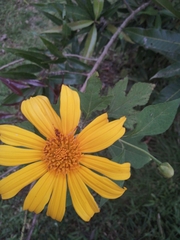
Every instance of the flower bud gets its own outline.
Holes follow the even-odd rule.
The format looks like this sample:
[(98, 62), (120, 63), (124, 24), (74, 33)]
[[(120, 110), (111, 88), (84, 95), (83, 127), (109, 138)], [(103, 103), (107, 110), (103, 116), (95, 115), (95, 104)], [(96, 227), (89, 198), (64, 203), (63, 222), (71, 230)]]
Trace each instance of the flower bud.
[(161, 175), (165, 177), (165, 178), (169, 178), (173, 177), (174, 173), (174, 169), (172, 167), (168, 162), (163, 162), (165, 163), (160, 164), (158, 168), (159, 172), (160, 170)]

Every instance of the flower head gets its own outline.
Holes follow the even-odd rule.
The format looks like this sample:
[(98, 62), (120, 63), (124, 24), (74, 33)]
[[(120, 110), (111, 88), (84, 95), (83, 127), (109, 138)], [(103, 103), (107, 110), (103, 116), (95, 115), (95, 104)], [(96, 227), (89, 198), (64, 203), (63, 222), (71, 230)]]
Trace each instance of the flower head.
[(127, 180), (130, 176), (130, 163), (119, 164), (109, 160), (109, 159), (89, 154), (107, 148), (124, 135), (125, 131), (123, 124), (126, 119), (125, 117), (109, 122), (106, 113), (101, 115), (95, 119), (78, 134), (76, 132), (81, 113), (80, 106), (80, 100), (77, 92), (72, 90), (63, 84), (60, 99), (60, 116), (58, 116), (51, 106), (49, 100), (44, 96), (36, 96), (22, 102), (21, 110), (24, 115), (38, 130), (45, 138), (40, 137), (34, 133), (16, 126), (8, 125), (0, 125), (0, 140), (5, 144), (0, 146), (0, 164), (6, 166), (26, 165), (20, 169), (0, 181), (0, 193), (3, 199), (8, 199), (13, 197), (23, 188), (36, 180), (36, 182), (30, 190), (24, 202), (23, 209), (39, 213), (43, 210), (47, 203), (47, 215), (61, 222), (65, 212), (67, 188), (69, 189), (70, 194), (74, 208), (78, 215), (85, 221), (89, 221), (92, 216), (100, 210), (94, 198), (87, 187), (89, 187), (103, 197), (113, 199), (121, 196), (126, 189), (120, 187), (109, 179), (120, 180)]

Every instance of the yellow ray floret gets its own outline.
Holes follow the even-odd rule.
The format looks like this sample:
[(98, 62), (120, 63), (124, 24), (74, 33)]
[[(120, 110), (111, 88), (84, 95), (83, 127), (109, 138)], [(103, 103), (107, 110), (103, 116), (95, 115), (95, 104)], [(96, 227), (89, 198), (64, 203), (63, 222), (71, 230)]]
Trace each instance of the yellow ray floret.
[(0, 140), (5, 144), (0, 146), (0, 164), (4, 166), (14, 166), (21, 165), (23, 167), (0, 181), (0, 193), (3, 199), (8, 199), (14, 197), (21, 189), (35, 181), (36, 181), (26, 197), (24, 203), (23, 209), (39, 213), (47, 206), (47, 215), (58, 221), (62, 220), (64, 216), (66, 207), (66, 197), (68, 189), (70, 194), (73, 206), (78, 215), (85, 221), (89, 221), (94, 214), (100, 211), (99, 207), (89, 189), (90, 188), (101, 196), (109, 199), (113, 199), (119, 197), (125, 192), (126, 188), (120, 187), (111, 180), (127, 180), (130, 176), (130, 163), (118, 164), (106, 158), (88, 154), (86, 153), (93, 153), (107, 148), (124, 135), (125, 131), (123, 125), (126, 119), (125, 117), (109, 122), (106, 112), (95, 119), (78, 134), (75, 133), (80, 120), (81, 111), (80, 108), (80, 100), (77, 92), (62, 84), (60, 99), (60, 105), (59, 116), (53, 109), (48, 99), (44, 96), (33, 97), (22, 102), (21, 109), (26, 118), (33, 124), (44, 137), (40, 137), (34, 133), (15, 126), (5, 125), (0, 125)]

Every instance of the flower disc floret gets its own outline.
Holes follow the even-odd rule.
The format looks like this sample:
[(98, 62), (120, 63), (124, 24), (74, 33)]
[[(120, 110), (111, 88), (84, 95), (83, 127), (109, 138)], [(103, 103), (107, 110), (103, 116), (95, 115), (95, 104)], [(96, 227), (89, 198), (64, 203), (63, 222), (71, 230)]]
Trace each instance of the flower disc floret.
[(0, 147), (0, 164), (4, 166), (23, 166), (22, 168), (14, 172), (0, 181), (0, 192), (2, 199), (8, 199), (14, 197), (19, 191), (33, 182), (35, 182), (25, 199), (23, 209), (28, 210), (37, 214), (41, 212), (47, 204), (47, 215), (56, 220), (61, 221), (65, 214), (67, 198), (67, 192), (69, 192), (74, 208), (78, 215), (85, 221), (89, 221), (94, 214), (99, 212), (99, 207), (94, 198), (89, 188), (97, 193), (101, 196), (110, 199), (114, 199), (121, 196), (126, 190), (111, 180), (127, 180), (130, 176), (130, 163), (119, 164), (106, 158), (91, 154), (107, 148), (124, 135), (125, 131), (123, 125), (126, 120), (125, 116), (109, 122), (107, 113), (104, 113), (97, 117), (80, 132), (76, 133), (77, 127), (79, 123), (81, 114), (80, 103), (80, 99), (77, 92), (62, 84), (60, 99), (60, 103), (59, 116), (53, 109), (48, 99), (44, 96), (40, 96), (32, 97), (22, 102), (21, 110), (24, 115), (44, 137), (44, 139), (34, 133), (16, 126), (8, 125), (0, 125), (0, 139), (3, 143)]
[(59, 130), (55, 128), (55, 137), (52, 138), (47, 140), (43, 151), (43, 155), (42, 159), (47, 165), (48, 170), (50, 171), (54, 171), (57, 173), (61, 173), (66, 174), (70, 171), (76, 169), (79, 165), (79, 160), (81, 156), (81, 153), (77, 139), (75, 138), (73, 134), (65, 135), (61, 134)]

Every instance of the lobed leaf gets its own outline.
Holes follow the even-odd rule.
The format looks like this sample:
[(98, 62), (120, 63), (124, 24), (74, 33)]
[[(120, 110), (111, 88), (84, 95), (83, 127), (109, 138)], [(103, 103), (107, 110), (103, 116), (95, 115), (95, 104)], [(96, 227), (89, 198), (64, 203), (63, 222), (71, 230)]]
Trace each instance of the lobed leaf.
[(151, 94), (153, 90), (155, 85), (154, 84), (144, 83), (138, 82), (140, 83), (135, 83), (131, 88), (127, 95), (126, 93), (128, 84), (128, 80), (126, 77), (124, 80), (120, 80), (115, 86), (112, 90), (110, 90), (109, 94), (113, 96), (110, 104), (108, 113), (110, 117), (114, 118), (118, 118), (124, 116), (128, 117), (127, 118), (127, 122), (126, 120), (125, 126), (132, 129), (134, 124), (137, 122), (137, 114), (139, 112), (135, 110), (134, 107), (141, 106), (145, 105), (148, 101)]
[(132, 134), (132, 138), (133, 137), (141, 136), (141, 137), (149, 135), (155, 135), (160, 134), (164, 132), (169, 128), (173, 121), (180, 103), (180, 98), (177, 99), (172, 101), (171, 101), (154, 105), (151, 105), (144, 108), (138, 115), (137, 124)]
[(81, 101), (81, 108), (84, 114), (86, 119), (88, 119), (91, 115), (93, 112), (98, 110), (100, 111), (106, 109), (111, 99), (111, 96), (100, 96), (100, 92), (102, 84), (101, 83), (98, 77), (94, 76), (92, 76), (89, 80), (86, 89), (87, 90), (83, 93), (79, 92), (80, 97)]

